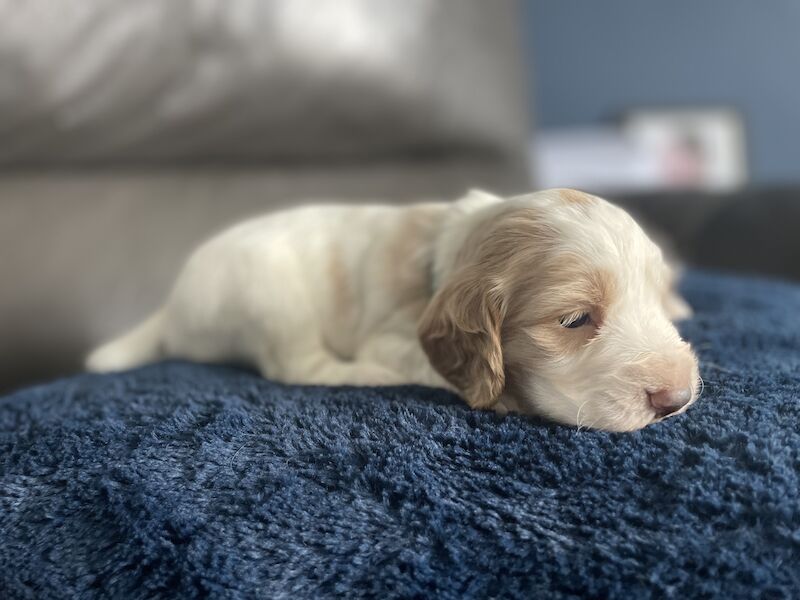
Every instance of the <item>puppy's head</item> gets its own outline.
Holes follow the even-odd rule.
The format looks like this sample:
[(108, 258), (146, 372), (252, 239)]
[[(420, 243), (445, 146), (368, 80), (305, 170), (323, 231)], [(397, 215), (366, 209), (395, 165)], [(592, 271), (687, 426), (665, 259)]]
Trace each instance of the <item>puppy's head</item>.
[(672, 290), (673, 276), (660, 251), (625, 212), (601, 199), (571, 190), (551, 190), (513, 199), (495, 207), (466, 234), (451, 269), (425, 311), (419, 326), (420, 340), (434, 367), (456, 388), (473, 408), (492, 408), (501, 402), (512, 408), (574, 425), (621, 431), (635, 429), (683, 411), (698, 396), (698, 363), (689, 345), (681, 339), (672, 322), (687, 306)]

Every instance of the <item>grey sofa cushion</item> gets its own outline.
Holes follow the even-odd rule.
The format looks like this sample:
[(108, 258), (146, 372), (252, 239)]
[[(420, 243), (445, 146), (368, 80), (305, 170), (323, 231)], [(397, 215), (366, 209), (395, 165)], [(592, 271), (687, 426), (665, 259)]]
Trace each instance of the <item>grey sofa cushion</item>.
[(49, 0), (0, 0), (0, 164), (88, 163), (292, 159), (452, 153), (501, 154), (518, 150), (527, 134), (515, 12), (513, 0), (335, 0), (91, 0), (60, 2)]

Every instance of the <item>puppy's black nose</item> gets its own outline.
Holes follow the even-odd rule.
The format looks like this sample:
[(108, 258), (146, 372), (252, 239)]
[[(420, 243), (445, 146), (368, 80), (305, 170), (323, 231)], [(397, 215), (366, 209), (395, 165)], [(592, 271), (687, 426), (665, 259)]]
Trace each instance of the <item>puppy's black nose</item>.
[(691, 401), (692, 393), (689, 388), (669, 388), (648, 393), (650, 403), (659, 418), (665, 417), (678, 411)]

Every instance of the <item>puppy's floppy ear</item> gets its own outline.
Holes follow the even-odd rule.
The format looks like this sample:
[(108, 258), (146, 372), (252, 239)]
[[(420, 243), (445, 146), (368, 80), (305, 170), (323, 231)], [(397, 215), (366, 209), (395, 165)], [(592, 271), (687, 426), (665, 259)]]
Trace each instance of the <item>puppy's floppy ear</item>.
[(463, 268), (435, 294), (425, 311), (419, 324), (418, 333), (422, 346), (435, 369), (460, 391), (467, 403), (473, 408), (490, 408), (498, 402), (505, 385), (505, 378), (501, 340), (501, 329), (506, 310), (504, 296), (499, 285), (493, 285), (483, 270), (472, 265)]

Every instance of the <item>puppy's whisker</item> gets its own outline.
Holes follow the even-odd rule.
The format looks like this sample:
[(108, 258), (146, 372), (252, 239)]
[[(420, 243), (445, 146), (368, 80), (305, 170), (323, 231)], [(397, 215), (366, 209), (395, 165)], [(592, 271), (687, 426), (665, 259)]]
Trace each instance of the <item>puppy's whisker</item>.
[(576, 417), (576, 426), (578, 431), (582, 430), (581, 429), (581, 421), (580, 417), (582, 409), (584, 408), (589, 401), (590, 400), (586, 400), (579, 406)]

